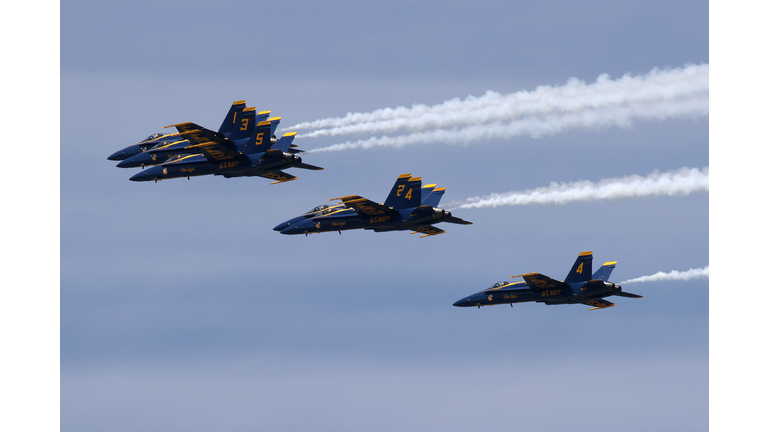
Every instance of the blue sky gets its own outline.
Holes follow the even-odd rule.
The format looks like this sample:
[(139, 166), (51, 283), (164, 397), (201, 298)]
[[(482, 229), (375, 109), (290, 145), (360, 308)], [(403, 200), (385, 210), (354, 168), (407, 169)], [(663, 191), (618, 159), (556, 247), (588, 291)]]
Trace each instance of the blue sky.
[[(266, 179), (203, 177), (142, 184), (127, 181), (136, 170), (117, 169), (107, 155), (171, 124), (190, 120), (215, 130), (232, 101), (239, 100), (283, 118), (278, 134), (299, 122), (418, 103), (430, 105), (491, 90), (506, 93), (565, 84), (571, 76), (592, 84), (604, 72), (612, 77), (709, 62), (709, 8), (696, 1), (636, 2), (452, 3), (440, 6), (424, 3), (287, 2), (260, 4), (233, 1), (191, 6), (183, 2), (104, 3), (73, 0), (61, 6), (60, 125), (60, 342), (61, 430), (340, 430), (507, 429), (513, 425), (526, 430), (592, 430), (599, 424), (622, 425), (622, 430), (701, 430), (709, 425), (709, 279), (626, 285), (644, 299), (616, 298), (617, 308), (589, 312), (587, 307), (526, 304), (475, 309), (453, 308), (452, 302), (516, 274), (536, 271), (561, 280), (580, 251), (593, 250), (596, 263), (619, 261), (612, 279), (618, 281), (665, 271), (703, 267), (710, 264), (710, 194), (458, 210), (454, 214), (475, 223), (469, 226), (443, 224), (447, 234), (422, 240), (405, 232), (379, 233), (355, 231), (308, 236), (282, 236), (270, 228), (333, 197), (356, 194), (382, 202), (398, 174), (410, 173), (447, 188), (444, 202), (497, 192), (531, 189), (557, 182), (591, 180), (710, 165), (710, 116), (653, 121), (635, 120), (630, 128), (574, 129), (543, 138), (520, 137), (463, 145), (430, 144), (310, 154), (303, 159), (326, 170), (293, 172), (298, 181), (271, 186)], [(299, 147), (309, 151), (347, 138), (296, 138)]]

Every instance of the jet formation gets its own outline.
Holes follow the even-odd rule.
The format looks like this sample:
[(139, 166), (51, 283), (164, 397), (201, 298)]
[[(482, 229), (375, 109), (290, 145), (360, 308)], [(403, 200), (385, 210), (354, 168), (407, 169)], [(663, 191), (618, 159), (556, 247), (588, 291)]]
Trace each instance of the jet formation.
[[(131, 177), (131, 181), (152, 181), (206, 175), (219, 175), (226, 178), (257, 176), (275, 180), (272, 184), (290, 181), (298, 178), (282, 171), (288, 168), (319, 170), (323, 168), (304, 163), (297, 154), (304, 153), (293, 144), (296, 132), (285, 133), (278, 139), (274, 133), (282, 118), (270, 116), (271, 112), (246, 107), (245, 101), (234, 101), (217, 132), (190, 122), (180, 123), (164, 127), (176, 127), (176, 133), (154, 134), (109, 156), (108, 160), (121, 161), (116, 165), (121, 168), (141, 167), (142, 171)], [(361, 229), (377, 232), (410, 230), (425, 237), (446, 233), (433, 225), (441, 222), (468, 225), (473, 223), (454, 216), (448, 211), (437, 207), (446, 189), (433, 184), (422, 186), (422, 178), (403, 173), (398, 177), (383, 205), (355, 194), (329, 200), (341, 200), (338, 204), (317, 206), (310, 211), (277, 225), (274, 230), (284, 234), (304, 234)], [(593, 306), (590, 310), (609, 308), (616, 305), (604, 298), (611, 296), (638, 298), (642, 296), (622, 291), (622, 287), (608, 281), (617, 262), (607, 262), (592, 274), (592, 252), (582, 252), (563, 282), (538, 273), (529, 273), (511, 277), (523, 277), (523, 282), (504, 281), (455, 302), (454, 306), (467, 307), (528, 302), (540, 302), (547, 305), (582, 304)]]
[(421, 233), (420, 238), (444, 233), (444, 230), (434, 227), (433, 224), (444, 222), (467, 225), (472, 223), (453, 216), (450, 212), (437, 207), (445, 191), (445, 187), (437, 188), (435, 183), (422, 187), (421, 177), (414, 177), (410, 174), (402, 174), (398, 178), (383, 205), (357, 195), (346, 196), (328, 201), (341, 200), (340, 204), (318, 206), (306, 213), (279, 224), (273, 229), (283, 234), (303, 234), (360, 229), (372, 230), (376, 232), (410, 230), (414, 233)]
[(487, 289), (464, 298), (455, 302), (454, 306), (462, 307), (485, 306), (500, 304), (509, 304), (525, 302), (542, 302), (548, 305), (573, 304), (582, 304), (593, 306), (590, 310), (602, 309), (615, 306), (612, 302), (605, 300), (604, 297), (615, 296), (634, 298), (642, 298), (642, 296), (624, 292), (620, 286), (608, 281), (617, 262), (606, 262), (593, 275), (592, 270), (592, 252), (581, 252), (579, 256), (564, 281), (559, 281), (538, 273), (530, 273), (509, 277), (511, 278), (522, 277), (525, 282), (516, 282), (500, 281)]
[(220, 175), (226, 178), (258, 176), (275, 180), (272, 184), (294, 180), (298, 178), (281, 170), (293, 167), (320, 171), (324, 168), (304, 163), (297, 154), (302, 152), (293, 143), (296, 133), (291, 131), (278, 139), (274, 134), (281, 117), (269, 117), (270, 111), (256, 112), (255, 108), (246, 108), (245, 101), (234, 101), (218, 131), (213, 131), (191, 122), (180, 123), (164, 127), (175, 127), (178, 132), (170, 134), (155, 134), (140, 142), (112, 154), (108, 159), (121, 161), (117, 166), (121, 168), (150, 167), (131, 177), (131, 181), (155, 181), (176, 178), (206, 175)]

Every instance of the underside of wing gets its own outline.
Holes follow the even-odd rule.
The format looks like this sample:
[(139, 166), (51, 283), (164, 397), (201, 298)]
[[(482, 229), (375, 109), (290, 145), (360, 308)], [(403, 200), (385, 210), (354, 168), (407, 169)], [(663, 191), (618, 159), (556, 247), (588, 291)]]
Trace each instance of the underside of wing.
[(331, 199), (336, 201), (336, 199), (341, 200), (344, 205), (348, 208), (354, 209), (356, 213), (362, 216), (372, 216), (391, 215), (398, 214), (398, 212), (391, 208), (382, 204), (374, 202), (368, 199), (355, 195)]
[(615, 304), (604, 299), (600, 298), (601, 299), (593, 299), (586, 301), (580, 303), (587, 305), (592, 306), (594, 307), (589, 310), (593, 310), (600, 309), (615, 306)]
[(535, 290), (562, 289), (570, 289), (569, 285), (546, 276), (539, 273), (530, 273), (521, 275), (513, 276), (509, 278), (519, 277), (523, 277), (528, 287)]
[(410, 234), (421, 233), (424, 235), (419, 236), (420, 238), (445, 233), (445, 231), (430, 225), (425, 225), (414, 229), (414, 231)]

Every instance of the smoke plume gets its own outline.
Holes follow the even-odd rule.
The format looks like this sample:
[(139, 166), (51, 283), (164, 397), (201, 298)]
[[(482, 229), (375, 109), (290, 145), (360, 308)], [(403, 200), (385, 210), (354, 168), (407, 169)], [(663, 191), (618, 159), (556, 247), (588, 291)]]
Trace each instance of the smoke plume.
[(709, 179), (708, 166), (700, 170), (696, 168), (682, 168), (675, 171), (663, 173), (655, 171), (644, 177), (635, 175), (619, 178), (604, 179), (596, 183), (589, 181), (581, 181), (566, 183), (551, 182), (550, 186), (530, 190), (496, 193), (484, 196), (470, 198), (464, 201), (454, 202), (445, 205), (449, 208), (485, 208), (489, 207), (540, 204), (565, 204), (576, 201), (602, 200), (664, 195), (670, 196), (685, 195), (696, 192), (709, 192)]
[(410, 107), (386, 108), (367, 113), (350, 113), (344, 117), (323, 119), (298, 124), (289, 129), (310, 130), (299, 137), (335, 136), (353, 134), (387, 134), (406, 133), (402, 135), (386, 135), (351, 141), (311, 150), (317, 152), (384, 146), (399, 147), (416, 143), (439, 142), (454, 144), (467, 144), (473, 141), (529, 135), (535, 138), (559, 133), (572, 128), (602, 128), (611, 126), (630, 127), (634, 119), (661, 120), (676, 117), (700, 117), (708, 114), (709, 65), (703, 64), (668, 70), (655, 69), (646, 75), (638, 76), (625, 75), (613, 81), (604, 73), (591, 85), (573, 77), (563, 86), (539, 86), (533, 91), (521, 91), (505, 95), (490, 90), (480, 97), (470, 96), (463, 100), (457, 98), (432, 106), (417, 104)]
[(708, 265), (703, 268), (691, 269), (682, 272), (678, 271), (673, 271), (668, 273), (662, 272), (658, 272), (655, 274), (627, 280), (619, 283), (621, 284), (645, 282), (652, 282), (670, 280), (688, 280), (696, 278), (709, 278), (709, 267)]

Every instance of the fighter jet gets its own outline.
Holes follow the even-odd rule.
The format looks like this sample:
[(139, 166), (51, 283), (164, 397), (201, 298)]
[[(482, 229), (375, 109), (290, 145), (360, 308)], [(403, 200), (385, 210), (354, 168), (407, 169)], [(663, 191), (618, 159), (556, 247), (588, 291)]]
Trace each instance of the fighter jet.
[(165, 179), (206, 175), (220, 175), (226, 178), (249, 176), (258, 176), (276, 180), (272, 184), (290, 181), (298, 178), (280, 170), (292, 167), (314, 170), (322, 170), (323, 168), (304, 163), (295, 153), (290, 151), (296, 132), (287, 133), (273, 144), (271, 137), (280, 118), (276, 117), (259, 123), (248, 141), (242, 145), (225, 138), (214, 132), (203, 130), (193, 130), (179, 134), (189, 141), (189, 148), (199, 149), (202, 154), (181, 154), (165, 163), (145, 170), (131, 177), (131, 181), (156, 181)]
[(607, 281), (617, 262), (607, 262), (592, 275), (592, 252), (581, 252), (565, 280), (561, 282), (538, 273), (531, 273), (509, 277), (511, 278), (522, 277), (525, 282), (516, 282), (500, 281), (487, 289), (457, 301), (453, 305), (458, 307), (487, 306), (499, 304), (509, 304), (525, 302), (542, 302), (548, 305), (571, 304), (582, 304), (593, 306), (590, 310), (602, 309), (616, 305), (603, 297), (616, 296), (634, 298), (642, 298), (642, 296), (624, 292), (620, 286)]
[[(179, 141), (178, 134), (153, 134), (138, 143), (127, 147), (114, 153), (108, 157), (108, 160), (113, 160), (124, 161), (150, 149), (157, 146)], [(227, 135), (234, 130), (237, 123), (239, 114), (245, 109), (245, 101), (234, 101), (228, 113), (219, 129), (219, 133)], [(143, 166), (132, 163), (126, 164), (118, 164), (118, 167), (124, 167)], [(201, 127), (195, 125), (198, 129)]]
[(188, 122), (171, 125), (163, 128), (175, 127), (178, 132), (164, 136), (173, 138), (158, 143), (150, 148), (118, 163), (116, 167), (125, 168), (142, 167), (159, 165), (180, 154), (201, 154), (200, 149), (191, 145), (184, 134), (191, 131), (202, 130), (221, 137), (226, 138), (239, 144), (244, 144), (251, 136), (257, 123), (266, 120), (271, 111), (265, 111), (255, 114), (255, 107), (245, 108), (244, 101), (237, 101), (233, 105), (220, 128), (218, 134), (194, 123)]
[(364, 229), (376, 232), (410, 230), (414, 233), (422, 233), (421, 237), (432, 236), (446, 232), (431, 225), (441, 222), (445, 222), (468, 225), (472, 223), (453, 216), (447, 211), (436, 207), (445, 191), (444, 187), (438, 188), (433, 184), (422, 187), (420, 177), (412, 177), (410, 173), (399, 176), (383, 205), (356, 195), (347, 196), (330, 200), (341, 200), (341, 204), (333, 206), (319, 206), (302, 215), (282, 223), (273, 229), (284, 234), (304, 234), (355, 229)]

